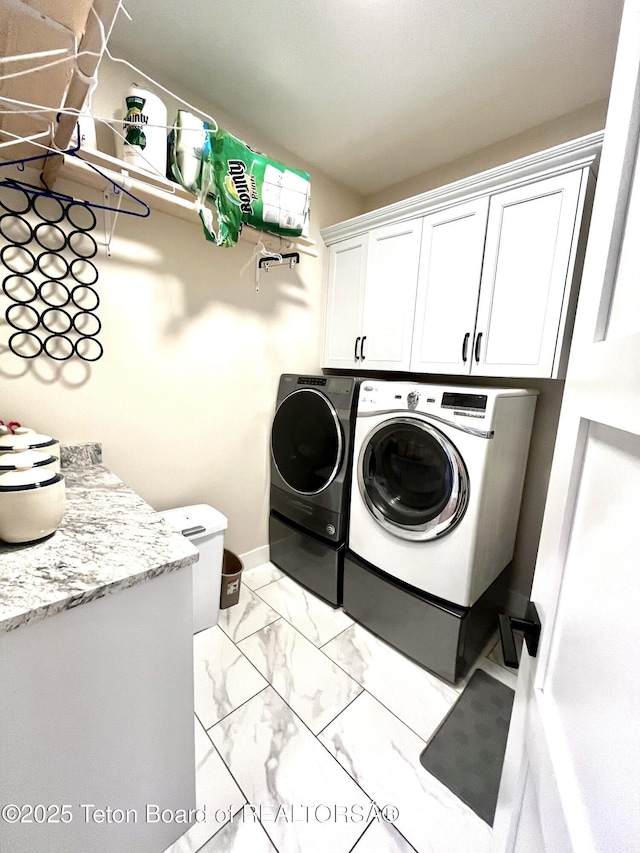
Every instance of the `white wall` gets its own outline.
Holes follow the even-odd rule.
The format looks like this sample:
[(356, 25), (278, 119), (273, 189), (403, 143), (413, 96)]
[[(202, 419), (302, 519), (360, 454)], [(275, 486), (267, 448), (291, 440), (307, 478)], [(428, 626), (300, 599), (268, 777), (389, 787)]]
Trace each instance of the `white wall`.
[(605, 125), (607, 100), (600, 100), (554, 120), (533, 127), (517, 135), (484, 147), (469, 155), (450, 162), (368, 196), (365, 200), (366, 211), (372, 210), (453, 182), (560, 144), (603, 129)]
[[(0, 420), (18, 420), (65, 442), (102, 441), (105, 464), (157, 509), (200, 502), (212, 504), (230, 518), (225, 544), (240, 554), (267, 544), (268, 488), (268, 440), (279, 375), (283, 372), (319, 372), (322, 325), (324, 250), (318, 228), (361, 213), (362, 199), (312, 170), (312, 238), (318, 242), (319, 259), (303, 256), (295, 269), (272, 267), (256, 294), (252, 244), (241, 241), (235, 248), (219, 248), (206, 241), (199, 226), (155, 211), (148, 220), (119, 215), (109, 259), (100, 251), (97, 258), (104, 357), (93, 365), (72, 361), (55, 363), (44, 357), (25, 362), (6, 350), (9, 330), (0, 324)], [(103, 64), (93, 104), (95, 114), (114, 116), (133, 78), (128, 70)], [(246, 128), (235, 124), (212, 105), (201, 105), (226, 128), (290, 166), (306, 168), (296, 157)], [(102, 200), (96, 192), (59, 181), (55, 188), (72, 192), (81, 198)], [(112, 143), (110, 133), (98, 130), (98, 144), (106, 148)], [(104, 239), (99, 216), (96, 238)]]

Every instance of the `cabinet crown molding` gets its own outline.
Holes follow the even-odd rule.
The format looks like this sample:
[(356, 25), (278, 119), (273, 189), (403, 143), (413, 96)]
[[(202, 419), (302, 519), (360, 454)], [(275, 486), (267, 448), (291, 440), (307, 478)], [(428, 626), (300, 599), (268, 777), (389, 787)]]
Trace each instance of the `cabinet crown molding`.
[(599, 131), (576, 139), (409, 198), (322, 229), (320, 232), (327, 246), (358, 235), (376, 227), (431, 213), (457, 203), (462, 199), (472, 199), (478, 196), (581, 168), (588, 167), (596, 174), (605, 131)]

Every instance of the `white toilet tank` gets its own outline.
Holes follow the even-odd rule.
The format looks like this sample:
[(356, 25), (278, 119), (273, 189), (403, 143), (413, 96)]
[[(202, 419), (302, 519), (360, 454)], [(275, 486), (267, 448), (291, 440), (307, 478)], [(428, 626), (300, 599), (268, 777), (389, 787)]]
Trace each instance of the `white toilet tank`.
[(167, 510), (159, 513), (174, 531), (181, 533), (189, 539), (199, 550), (199, 560), (193, 566), (193, 600), (194, 634), (217, 624), (219, 611), (222, 567), (224, 544), (224, 532), (227, 528), (228, 520), (221, 512), (206, 504), (200, 504)]

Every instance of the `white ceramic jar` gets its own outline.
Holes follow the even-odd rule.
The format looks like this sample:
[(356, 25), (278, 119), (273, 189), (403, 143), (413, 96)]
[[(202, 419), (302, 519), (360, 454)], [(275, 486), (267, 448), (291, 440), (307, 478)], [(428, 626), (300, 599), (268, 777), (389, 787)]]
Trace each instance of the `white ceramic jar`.
[(26, 428), (21, 428), (13, 434), (0, 435), (0, 454), (13, 453), (28, 450), (34, 450), (55, 457), (56, 461), (55, 471), (60, 473), (60, 446), (58, 441), (50, 436), (33, 432), (33, 431)]
[(0, 474), (12, 471), (23, 470), (31, 468), (45, 468), (50, 469), (58, 473), (60, 472), (60, 460), (56, 457), (48, 453), (28, 449), (26, 450), (17, 450), (13, 452), (0, 453)]
[(9, 543), (26, 543), (44, 538), (57, 530), (63, 518), (65, 505), (65, 482), (63, 476), (48, 468), (30, 468), (0, 474), (0, 540)]

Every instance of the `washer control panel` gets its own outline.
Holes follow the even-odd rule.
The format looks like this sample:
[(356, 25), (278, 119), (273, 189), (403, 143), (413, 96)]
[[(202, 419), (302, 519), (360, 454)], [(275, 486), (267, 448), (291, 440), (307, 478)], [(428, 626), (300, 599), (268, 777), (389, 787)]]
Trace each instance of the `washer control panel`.
[(485, 414), (474, 412), (454, 410), (452, 415), (463, 417), (485, 419)]
[(493, 395), (491, 390), (475, 389), (468, 387), (460, 388), (430, 384), (379, 381), (367, 379), (360, 384), (358, 404), (358, 414), (362, 416), (376, 412), (403, 411), (437, 415), (448, 422), (461, 421), (469, 419), (489, 421), (492, 419), (493, 405)]
[(487, 407), (487, 394), (479, 394), (452, 392), (443, 392), (441, 407), (445, 409), (453, 409), (455, 414), (459, 415), (463, 414), (474, 413), (479, 416), (483, 417)]

